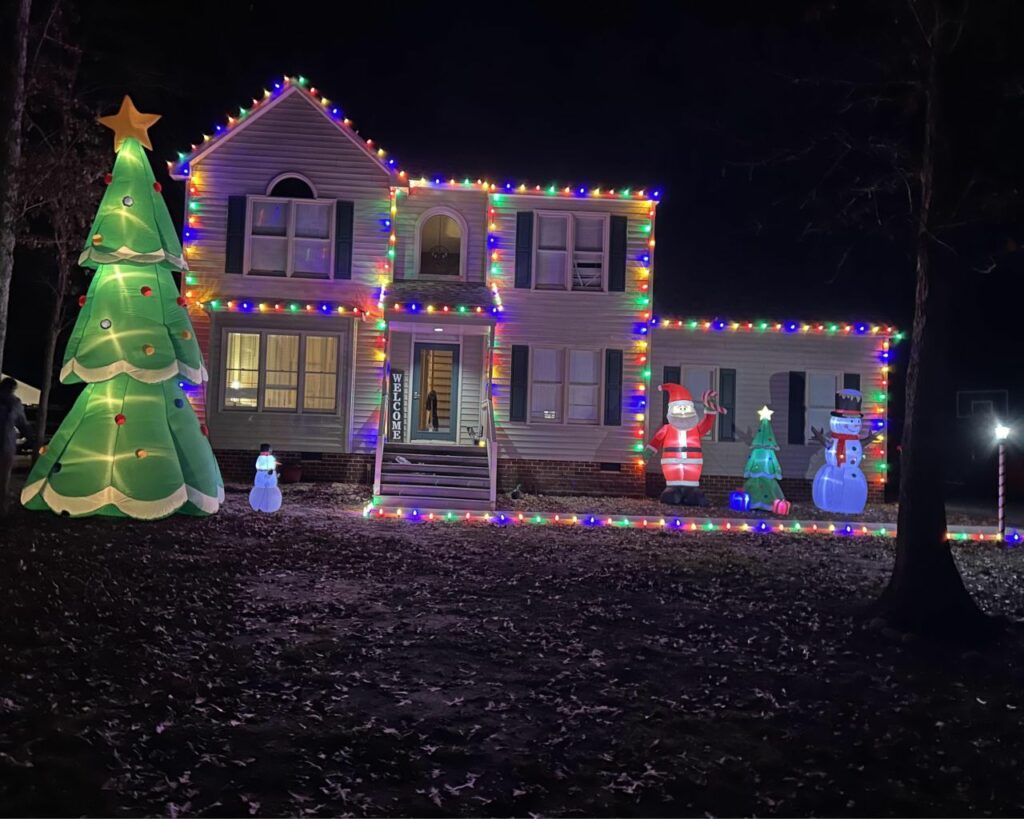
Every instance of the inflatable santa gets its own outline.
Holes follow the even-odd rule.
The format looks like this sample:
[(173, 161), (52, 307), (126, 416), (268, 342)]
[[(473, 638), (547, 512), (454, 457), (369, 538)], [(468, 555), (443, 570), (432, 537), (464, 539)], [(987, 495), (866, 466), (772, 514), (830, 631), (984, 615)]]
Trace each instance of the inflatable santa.
[(666, 481), (666, 488), (661, 497), (662, 503), (702, 506), (710, 505), (698, 488), (703, 465), (701, 438), (711, 430), (717, 414), (725, 414), (726, 410), (716, 404), (717, 393), (710, 390), (703, 392), (702, 399), (704, 410), (703, 418), (699, 418), (691, 395), (685, 387), (677, 384), (663, 384), (658, 389), (668, 394), (667, 423), (658, 430), (644, 451), (644, 457), (646, 461), (660, 450), (662, 471)]

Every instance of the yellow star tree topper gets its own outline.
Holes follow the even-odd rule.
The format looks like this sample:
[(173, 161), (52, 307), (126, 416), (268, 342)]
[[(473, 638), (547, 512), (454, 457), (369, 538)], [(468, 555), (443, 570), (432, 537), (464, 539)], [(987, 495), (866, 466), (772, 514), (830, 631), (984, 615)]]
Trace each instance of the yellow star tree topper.
[(143, 113), (138, 111), (130, 97), (126, 94), (122, 101), (120, 109), (116, 114), (97, 118), (98, 122), (114, 131), (114, 152), (119, 152), (125, 139), (132, 137), (147, 149), (152, 150), (152, 146), (147, 131), (160, 119), (162, 115)]
[(774, 413), (774, 411), (770, 409), (765, 405), (757, 413), (761, 421), (769, 421)]

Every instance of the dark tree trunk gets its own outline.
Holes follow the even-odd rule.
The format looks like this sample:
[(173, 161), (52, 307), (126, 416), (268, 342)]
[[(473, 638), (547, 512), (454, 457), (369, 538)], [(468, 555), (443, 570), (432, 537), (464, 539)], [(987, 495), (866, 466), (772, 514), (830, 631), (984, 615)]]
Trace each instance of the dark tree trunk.
[(57, 238), (58, 251), (57, 255), (58, 275), (44, 346), (42, 380), (40, 386), (40, 398), (37, 419), (37, 440), (41, 445), (47, 441), (47, 426), (50, 395), (53, 382), (56, 351), (58, 341), (64, 321), (64, 308), (71, 276), (72, 264), (61, 240)]
[(973, 640), (990, 632), (992, 621), (979, 610), (964, 586), (947, 541), (943, 472), (947, 431), (943, 429), (941, 407), (947, 397), (943, 388), (943, 344), (952, 316), (952, 285), (949, 265), (935, 264), (931, 226), (934, 202), (939, 111), (939, 56), (934, 38), (931, 44), (925, 90), (924, 134), (920, 178), (920, 208), (916, 242), (916, 294), (911, 346), (906, 378), (905, 420), (902, 437), (897, 546), (895, 565), (888, 585), (876, 604), (876, 612), (896, 628), (945, 638)]
[(2, 367), (7, 325), (8, 307), (17, 224), (18, 169), (21, 155), (22, 123), (26, 97), (25, 82), (31, 0), (16, 0), (17, 16), (7, 44), (9, 49), (4, 58), (9, 61), (2, 95), (4, 104), (0, 119), (7, 132), (4, 141), (3, 155), (0, 159), (0, 369)]

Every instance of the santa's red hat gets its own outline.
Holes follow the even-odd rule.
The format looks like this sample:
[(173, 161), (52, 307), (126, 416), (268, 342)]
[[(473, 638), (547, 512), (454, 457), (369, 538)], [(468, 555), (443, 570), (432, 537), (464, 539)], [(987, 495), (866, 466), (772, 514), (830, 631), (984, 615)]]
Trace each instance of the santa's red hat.
[(687, 388), (681, 385), (672, 383), (659, 385), (659, 391), (667, 392), (669, 402), (684, 401), (693, 401), (692, 397)]

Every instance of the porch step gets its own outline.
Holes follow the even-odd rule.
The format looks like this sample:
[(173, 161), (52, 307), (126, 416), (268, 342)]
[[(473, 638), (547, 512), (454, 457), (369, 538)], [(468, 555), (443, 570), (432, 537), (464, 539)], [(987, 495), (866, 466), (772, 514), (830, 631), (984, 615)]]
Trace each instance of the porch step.
[[(436, 444), (404, 444), (386, 443), (381, 452), (379, 502), (385, 505), (413, 508), (440, 509), (453, 507), (485, 510), (490, 508), (490, 478), (486, 449), (479, 447)], [(395, 461), (400, 455), (406, 463)]]
[(447, 510), (457, 506), (460, 510), (475, 511), (486, 511), (492, 508), (488, 497), (482, 500), (470, 499), (455, 499), (451, 501), (444, 499), (411, 495), (400, 496), (382, 495), (379, 499), (379, 506), (393, 508), (401, 508), (405, 510)]
[(403, 484), (392, 484), (381, 482), (381, 495), (394, 497), (415, 496), (426, 498), (432, 498), (449, 501), (468, 499), (476, 499), (489, 501), (489, 488), (473, 488), (450, 486), (415, 486)]
[(399, 484), (404, 485), (437, 486), (462, 487), (481, 488), (485, 490), (489, 489), (489, 476), (485, 473), (482, 477), (478, 476), (444, 475), (393, 473), (384, 470), (381, 478), (382, 484), (393, 485)]

